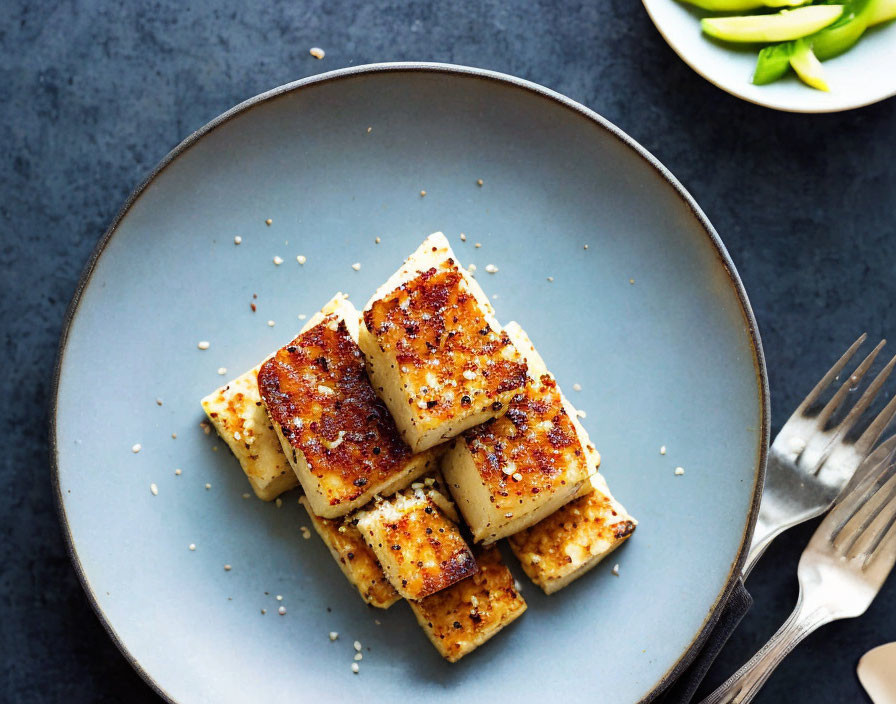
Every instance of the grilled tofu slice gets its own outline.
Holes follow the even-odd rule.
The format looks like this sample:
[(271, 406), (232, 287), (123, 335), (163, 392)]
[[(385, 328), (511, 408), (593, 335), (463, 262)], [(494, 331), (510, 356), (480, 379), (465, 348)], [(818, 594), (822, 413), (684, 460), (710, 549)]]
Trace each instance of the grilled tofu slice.
[(418, 622), (439, 653), (450, 662), (455, 662), (484, 643), (521, 615), (528, 607), (516, 588), (512, 574), (502, 561), (499, 550), (493, 546), (476, 549), (476, 558), (479, 569), (476, 574), (422, 600), (409, 602)]
[(439, 506), (442, 501), (451, 501), (446, 497), (434, 498), (432, 489), (416, 488), (405, 490), (388, 499), (376, 502), (355, 514), (358, 530), (380, 562), (387, 577), (401, 596), (413, 600), (420, 600), (476, 573), (476, 562), (456, 523), (448, 518)]
[(514, 322), (504, 329), (527, 360), (529, 375), (525, 388), (514, 395), (504, 416), (468, 430), (455, 440), (443, 459), (442, 467), (445, 478), (476, 541), (487, 544), (531, 526), (572, 499), (599, 465), (599, 455), (577, 421), (574, 409), (567, 402), (526, 335)]
[(258, 389), (282, 447), (304, 490), (314, 513), (327, 519), (345, 515), (367, 503), (376, 493), (389, 494), (404, 487), (437, 464), (435, 451), (413, 454), (402, 439), (388, 410), (375, 393), (366, 374), (364, 358), (357, 343), (359, 313), (344, 297), (331, 301), (317, 321), (262, 365), (258, 375)]
[(298, 486), (298, 480), (282, 450), (260, 398), (257, 382), (259, 367), (256, 366), (202, 399), (201, 404), (213, 426), (238, 460), (256, 496), (264, 501), (271, 501), (284, 492)]
[(365, 602), (377, 608), (386, 609), (401, 598), (386, 577), (378, 560), (366, 543), (350, 517), (327, 519), (318, 516), (313, 512), (307, 497), (301, 497), (300, 501), (305, 507), (315, 529), (323, 540), (345, 576), (355, 587)]
[(590, 481), (593, 491), (567, 504), (535, 525), (510, 537), (509, 543), (527, 575), (547, 594), (556, 592), (591, 569), (628, 539), (634, 532), (637, 522), (611, 494), (602, 475), (594, 474)]
[(460, 267), (443, 233), (435, 233), (426, 239), (404, 264), (376, 293), (365, 307), (359, 341), (366, 357), (372, 384), (391, 412), (404, 439), (415, 452), (423, 451), (457, 435), (467, 429), (504, 413), (511, 398), (526, 382), (526, 363), (493, 317), (493, 309), (476, 281)]

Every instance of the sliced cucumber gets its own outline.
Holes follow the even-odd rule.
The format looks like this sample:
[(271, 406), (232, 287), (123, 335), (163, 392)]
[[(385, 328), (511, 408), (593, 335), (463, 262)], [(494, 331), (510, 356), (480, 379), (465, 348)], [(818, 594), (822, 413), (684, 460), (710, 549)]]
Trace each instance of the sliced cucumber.
[(764, 85), (775, 81), (782, 77), (789, 70), (792, 50), (792, 42), (768, 46), (762, 49), (759, 54), (752, 79), (752, 83), (756, 85)]
[(793, 44), (790, 59), (790, 64), (803, 82), (814, 88), (827, 92), (829, 88), (824, 78), (821, 64), (813, 52), (810, 43), (805, 39), (797, 39)]
[(841, 54), (853, 46), (860, 38), (868, 26), (869, 11), (876, 0), (848, 0), (844, 5), (843, 11), (839, 19), (809, 38), (815, 56), (820, 60), (826, 60)]
[(868, 26), (872, 26), (895, 19), (896, 19), (896, 0), (872, 0), (868, 20)]
[(842, 13), (843, 5), (815, 5), (784, 11), (774, 14), (709, 18), (704, 18), (701, 22), (703, 31), (712, 37), (733, 42), (776, 42), (792, 40), (812, 34), (835, 22)]
[(683, 0), (687, 3), (708, 11), (721, 12), (740, 12), (763, 8), (764, 7), (776, 8), (783, 7), (795, 7), (806, 4), (810, 0)]

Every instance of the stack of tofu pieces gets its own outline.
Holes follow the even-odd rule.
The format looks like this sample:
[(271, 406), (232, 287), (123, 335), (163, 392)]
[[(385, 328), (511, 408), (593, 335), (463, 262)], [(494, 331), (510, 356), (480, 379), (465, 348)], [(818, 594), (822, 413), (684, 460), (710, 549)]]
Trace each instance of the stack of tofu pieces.
[(203, 399), (205, 411), (242, 466), (256, 495), (267, 502), (298, 485), (311, 521), (341, 569), (368, 605), (384, 609), (405, 598), (431, 642), (452, 663), (479, 646), (524, 612), (526, 605), (495, 543), (505, 537), (527, 576), (550, 595), (590, 569), (631, 535), (637, 523), (611, 495), (599, 470), (600, 457), (573, 409), (522, 328), (516, 322), (500, 327), (488, 299), (475, 279), (460, 266), (445, 237), (440, 232), (429, 236), (359, 312), (339, 293), (308, 322), (296, 338), (260, 364)]

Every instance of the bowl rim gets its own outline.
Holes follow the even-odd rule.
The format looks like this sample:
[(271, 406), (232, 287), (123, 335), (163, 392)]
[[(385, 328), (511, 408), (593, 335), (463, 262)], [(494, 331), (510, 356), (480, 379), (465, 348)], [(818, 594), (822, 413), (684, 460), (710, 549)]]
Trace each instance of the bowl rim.
[(653, 155), (617, 126), (584, 105), (537, 83), (492, 70), (438, 62), (384, 62), (342, 68), (314, 75), (278, 86), (241, 102), (213, 119), (184, 139), (165, 156), (127, 198), (108, 228), (96, 244), (83, 269), (63, 320), (51, 387), (49, 410), (49, 451), (55, 506), (65, 540), (66, 548), (82, 587), (92, 608), (111, 639), (131, 666), (162, 699), (172, 704), (182, 704), (164, 689), (130, 652), (101, 607), (75, 549), (75, 543), (67, 517), (59, 477), (59, 451), (57, 433), (58, 394), (67, 341), (84, 292), (89, 284), (98, 261), (132, 206), (159, 174), (207, 134), (237, 116), (274, 98), (308, 87), (364, 75), (403, 72), (443, 74), (481, 79), (521, 89), (572, 111), (594, 123), (628, 146), (670, 184), (695, 216), (720, 259), (738, 299), (750, 339), (759, 399), (760, 417), (758, 457), (749, 512), (737, 555), (723, 587), (710, 608), (700, 628), (683, 653), (640, 701), (644, 704), (653, 700), (692, 662), (717, 622), (726, 603), (740, 576), (758, 514), (770, 439), (770, 408), (767, 370), (757, 323), (745, 289), (734, 264), (720, 237), (696, 202), (679, 181)]
[[(733, 85), (726, 85), (719, 81), (715, 80), (702, 70), (696, 62), (691, 61), (682, 46), (671, 39), (651, 10), (657, 0), (642, 0), (642, 4), (652, 23), (667, 44), (693, 71), (713, 85), (727, 93), (737, 98), (758, 106), (789, 113), (800, 114), (828, 114), (849, 111), (869, 106), (888, 99), (896, 95), (896, 86), (888, 93), (849, 103), (827, 107), (800, 107), (756, 99)], [(753, 85), (746, 82), (744, 85)]]

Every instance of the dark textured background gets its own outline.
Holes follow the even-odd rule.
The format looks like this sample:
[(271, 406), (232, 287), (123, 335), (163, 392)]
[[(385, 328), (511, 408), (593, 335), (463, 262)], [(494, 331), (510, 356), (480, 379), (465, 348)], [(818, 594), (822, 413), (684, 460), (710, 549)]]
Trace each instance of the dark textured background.
[[(0, 701), (150, 702), (155, 696), (124, 661), (90, 609), (67, 557), (52, 498), (47, 449), (47, 417), (54, 357), (65, 309), (91, 249), (130, 192), (173, 145), (231, 105), (273, 86), (332, 68), (388, 60), (435, 60), (495, 69), (536, 81), (593, 107), (652, 151), (690, 190), (724, 238), (752, 299), (765, 347), (771, 387), (774, 433), (811, 385), (859, 332), (896, 334), (896, 216), (896, 100), (833, 116), (800, 116), (775, 112), (731, 98), (693, 73), (668, 49), (637, 1), (525, 2), (459, 0), (449, 3), (356, 2), (183, 2), (141, 0), (120, 3), (0, 1), (0, 233), (0, 336), (3, 353), (0, 478)], [(863, 618), (829, 626), (809, 638), (783, 665), (758, 699), (762, 702), (855, 702), (863, 699), (855, 674), (856, 659), (866, 650), (896, 637), (896, 578)], [(757, 601), (709, 678), (717, 684), (766, 639), (791, 610), (796, 594), (795, 566), (812, 526), (788, 534), (774, 545), (748, 584)], [(311, 45), (327, 50), (323, 62), (308, 56)]]

